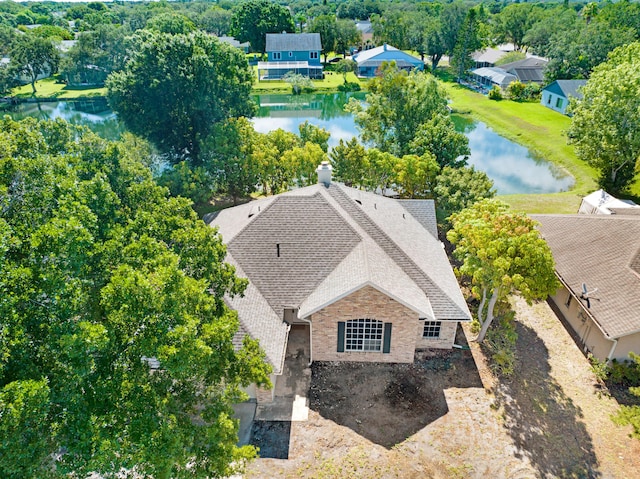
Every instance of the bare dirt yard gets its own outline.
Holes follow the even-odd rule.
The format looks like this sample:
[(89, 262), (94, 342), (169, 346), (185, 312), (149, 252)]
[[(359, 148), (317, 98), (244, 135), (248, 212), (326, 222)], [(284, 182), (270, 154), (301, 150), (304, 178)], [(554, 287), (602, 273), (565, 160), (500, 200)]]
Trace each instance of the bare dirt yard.
[[(481, 478), (485, 479), (572, 478), (634, 479), (640, 477), (640, 441), (628, 438), (629, 429), (616, 426), (609, 417), (617, 408), (616, 401), (600, 389), (586, 359), (545, 302), (529, 307), (520, 298), (513, 298), (518, 324), (518, 367), (510, 379), (497, 378), (492, 374), (478, 345), (471, 342), (471, 350), (456, 350), (422, 355), (411, 365), (313, 363), (309, 396), (309, 421), (290, 423), (288, 459), (258, 459), (248, 466), (246, 478)], [(469, 330), (459, 333), (456, 343), (466, 346)]]

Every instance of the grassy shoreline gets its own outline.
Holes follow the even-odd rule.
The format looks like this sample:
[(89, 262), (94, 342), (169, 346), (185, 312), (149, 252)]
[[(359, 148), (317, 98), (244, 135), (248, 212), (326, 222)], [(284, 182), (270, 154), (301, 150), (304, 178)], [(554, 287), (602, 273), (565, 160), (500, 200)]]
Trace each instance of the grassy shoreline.
[[(485, 96), (467, 89), (453, 82), (442, 82), (452, 102), (452, 107), (456, 113), (465, 114), (485, 123), (502, 136), (524, 146), (541, 158), (552, 163), (569, 173), (576, 181), (569, 191), (559, 193), (502, 195), (501, 198), (517, 210), (529, 213), (576, 213), (583, 196), (597, 189), (597, 171), (577, 158), (573, 146), (567, 144), (564, 134), (570, 124), (570, 118), (553, 111), (535, 102), (491, 101)], [(106, 95), (106, 88), (69, 88), (52, 78), (37, 81), (38, 92), (36, 98), (61, 100), (99, 97)], [(291, 85), (281, 81), (256, 81), (251, 94), (280, 93), (291, 93)], [(314, 81), (316, 92), (325, 93), (335, 91), (343, 81), (342, 74), (328, 72), (324, 81)], [(14, 90), (14, 95), (19, 98), (32, 98), (30, 84)], [(348, 73), (347, 80), (351, 82), (358, 82), (366, 91), (366, 81), (359, 80), (353, 73)], [(631, 187), (631, 193), (640, 196), (640, 179)]]
[[(49, 77), (36, 82), (36, 91), (34, 95), (30, 83), (13, 89), (11, 97), (21, 100), (31, 99), (48, 100), (62, 100), (105, 97), (108, 90), (104, 87), (75, 87), (69, 86), (54, 77)], [(251, 95), (270, 93), (291, 93), (292, 89), (291, 85), (283, 81), (274, 80), (258, 81), (256, 73), (256, 80), (253, 85)], [(324, 80), (313, 80), (314, 88), (310, 93), (320, 93), (339, 92), (338, 88), (344, 81), (342, 74), (326, 71)], [(363, 91), (367, 89), (367, 80), (359, 79), (355, 74), (350, 72), (347, 76), (347, 82), (358, 83)]]
[(457, 113), (467, 114), (485, 123), (502, 136), (526, 147), (536, 155), (560, 167), (574, 178), (575, 183), (569, 191), (558, 193), (504, 195), (500, 197), (515, 209), (531, 213), (576, 213), (582, 197), (597, 188), (597, 171), (576, 157), (573, 145), (568, 145), (564, 133), (570, 124), (570, 118), (548, 109), (536, 102), (492, 101), (485, 96), (452, 83), (443, 83), (452, 101), (452, 107)]

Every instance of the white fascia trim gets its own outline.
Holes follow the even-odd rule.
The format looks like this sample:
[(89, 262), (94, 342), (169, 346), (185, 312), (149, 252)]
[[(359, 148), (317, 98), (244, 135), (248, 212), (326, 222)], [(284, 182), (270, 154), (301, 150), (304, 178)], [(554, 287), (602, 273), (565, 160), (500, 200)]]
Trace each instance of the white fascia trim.
[(310, 310), (306, 311), (301, 308), (299, 311), (299, 318), (305, 318), (348, 296), (357, 291), (367, 286), (370, 286), (406, 307), (417, 313), (421, 317), (426, 317), (435, 322), (436, 319), (432, 311), (424, 311), (412, 305), (404, 300), (389, 292), (385, 289), (370, 281), (365, 281), (365, 282), (352, 288), (322, 304)]

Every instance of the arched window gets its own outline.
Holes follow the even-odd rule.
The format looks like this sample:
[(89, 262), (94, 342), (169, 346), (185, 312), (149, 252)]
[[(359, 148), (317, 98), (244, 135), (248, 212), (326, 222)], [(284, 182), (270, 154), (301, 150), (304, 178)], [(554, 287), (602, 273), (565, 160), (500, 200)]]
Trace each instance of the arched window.
[(345, 334), (345, 351), (373, 351), (378, 352), (382, 350), (383, 338), (383, 334), (384, 322), (373, 319), (355, 319), (346, 321)]

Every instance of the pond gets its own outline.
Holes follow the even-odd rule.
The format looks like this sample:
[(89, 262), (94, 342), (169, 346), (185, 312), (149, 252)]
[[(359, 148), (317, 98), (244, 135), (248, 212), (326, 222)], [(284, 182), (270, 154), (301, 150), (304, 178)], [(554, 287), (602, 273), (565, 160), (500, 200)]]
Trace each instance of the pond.
[[(452, 115), (457, 130), (465, 134), (468, 138), (471, 152), (468, 163), (485, 172), (493, 181), (498, 194), (539, 193), (550, 193), (568, 190), (573, 185), (574, 179), (563, 172), (553, 164), (536, 157), (525, 148), (497, 134), (483, 123), (462, 115)], [(288, 95), (263, 95), (254, 97), (260, 108), (253, 121), (257, 131), (264, 133), (278, 128), (297, 133), (299, 125), (306, 121), (326, 129), (331, 133), (330, 146), (338, 145), (340, 139), (347, 140), (359, 135), (352, 115), (342, 110), (349, 98), (344, 94), (309, 94), (296, 96)], [(354, 97), (364, 100), (365, 94), (359, 93)]]
[[(452, 115), (456, 128), (468, 137), (471, 153), (468, 163), (485, 172), (493, 180), (498, 194), (535, 193), (549, 193), (569, 190), (573, 183), (573, 178), (565, 174), (552, 164), (534, 156), (525, 148), (500, 136), (482, 123), (465, 116)], [(256, 130), (264, 133), (279, 128), (297, 133), (299, 125), (306, 121), (330, 131), (331, 136), (329, 142), (330, 146), (338, 145), (340, 139), (348, 140), (359, 134), (352, 115), (343, 111), (343, 107), (351, 96), (364, 100), (365, 93), (336, 94), (312, 94), (295, 96), (284, 94), (261, 95), (253, 97), (259, 107), (253, 122)], [(43, 119), (62, 117), (75, 124), (86, 125), (98, 134), (109, 139), (117, 138), (124, 130), (103, 98), (89, 101), (74, 101), (43, 103), (25, 103), (9, 114), (16, 119), (32, 116)]]
[(105, 98), (69, 101), (22, 103), (10, 111), (0, 113), (1, 114), (8, 114), (14, 119), (19, 120), (29, 117), (33, 117), (44, 120), (61, 118), (73, 124), (88, 127), (97, 134), (104, 138), (111, 139), (117, 139), (125, 130), (118, 120), (116, 115), (110, 108)]

